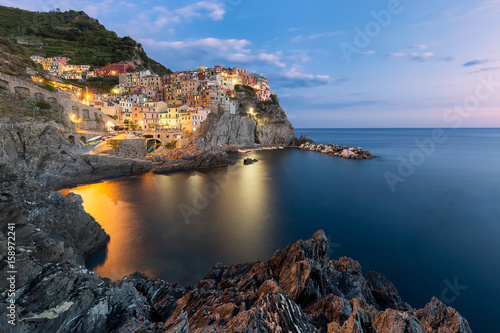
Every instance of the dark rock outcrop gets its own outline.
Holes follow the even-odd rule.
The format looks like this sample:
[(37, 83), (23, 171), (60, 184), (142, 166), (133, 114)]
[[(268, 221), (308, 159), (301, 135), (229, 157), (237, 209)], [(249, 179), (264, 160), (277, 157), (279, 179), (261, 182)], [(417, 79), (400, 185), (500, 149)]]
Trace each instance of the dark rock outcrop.
[(299, 139), (295, 138), (290, 145), (293, 147), (298, 147), (302, 145), (309, 144), (313, 143), (314, 141), (306, 134), (302, 135), (301, 136)]
[(368, 151), (366, 151), (359, 147), (354, 147), (340, 146), (333, 144), (325, 144), (327, 145), (319, 144), (313, 144), (306, 142), (297, 147), (303, 150), (319, 152), (325, 154), (333, 156), (337, 156), (341, 157), (345, 159), (369, 159), (375, 157)]

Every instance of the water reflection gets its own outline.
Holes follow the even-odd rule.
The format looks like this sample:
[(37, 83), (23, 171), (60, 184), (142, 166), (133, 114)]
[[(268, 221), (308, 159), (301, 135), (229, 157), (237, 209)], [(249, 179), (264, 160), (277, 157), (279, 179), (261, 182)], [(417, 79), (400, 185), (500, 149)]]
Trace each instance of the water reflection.
[[(198, 282), (217, 261), (227, 264), (265, 259), (277, 249), (272, 246), (270, 222), (273, 208), (272, 191), (270, 187), (270, 163), (265, 160), (250, 166), (239, 164), (224, 168), (199, 172), (186, 172), (164, 175), (148, 175), (104, 182), (61, 191), (64, 195), (70, 191), (82, 196), (85, 210), (97, 220), (111, 237), (108, 247), (88, 258), (88, 266), (100, 275), (116, 280), (136, 271), (144, 272), (149, 276), (187, 284)], [(190, 213), (187, 220), (180, 207), (188, 207)]]

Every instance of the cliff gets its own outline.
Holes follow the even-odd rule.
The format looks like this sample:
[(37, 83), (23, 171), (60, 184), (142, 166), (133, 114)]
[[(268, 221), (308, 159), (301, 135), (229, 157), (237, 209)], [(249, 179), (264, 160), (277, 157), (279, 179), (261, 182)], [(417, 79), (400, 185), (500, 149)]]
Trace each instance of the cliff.
[[(402, 300), (394, 285), (378, 273), (369, 272), (364, 276), (358, 262), (348, 258), (329, 260), (329, 242), (321, 230), (308, 240), (300, 240), (280, 251), (268, 261), (228, 266), (218, 264), (195, 286), (184, 287), (136, 273), (117, 282), (102, 278), (82, 266), (84, 257), (106, 244), (108, 237), (103, 229), (83, 210), (81, 197), (71, 194), (66, 197), (46, 189), (65, 182), (68, 177), (80, 177), (79, 173), (88, 173), (93, 167), (79, 157), (67, 152), (58, 130), (48, 126), (40, 132), (0, 131), (1, 157), (0, 164), (0, 314), (2, 331), (8, 332), (249, 332), (326, 332), (345, 333), (350, 332), (403, 333), (470, 333), (471, 329), (465, 319), (456, 311), (434, 298), (424, 309), (413, 309)], [(16, 241), (16, 256), (15, 307), (12, 313), (17, 324), (12, 326), (3, 321), (10, 316), (8, 292), (9, 288), (8, 242), (9, 222), (15, 225)], [(177, 151), (171, 151), (172, 158), (188, 158)]]
[(249, 87), (236, 86), (236, 95), (234, 101), (237, 107), (236, 114), (231, 114), (221, 108), (217, 111), (210, 114), (202, 126), (201, 135), (205, 141), (210, 143), (215, 146), (252, 146), (256, 144), (265, 145), (290, 145), (295, 138), (294, 131), (292, 126), (276, 98), (271, 101), (265, 102), (258, 100), (253, 89)]

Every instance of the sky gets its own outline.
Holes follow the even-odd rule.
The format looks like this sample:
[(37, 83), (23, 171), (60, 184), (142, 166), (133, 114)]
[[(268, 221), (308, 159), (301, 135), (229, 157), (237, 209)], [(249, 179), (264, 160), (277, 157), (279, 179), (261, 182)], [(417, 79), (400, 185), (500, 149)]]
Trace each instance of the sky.
[(500, 28), (500, 0), (419, 0), (358, 1), (346, 0), (315, 1), (279, 0), (227, 0), (183, 1), (159, 0), (155, 1), (107, 0), (96, 2), (81, 0), (0, 0), (2, 5), (38, 11), (46, 11), (57, 8), (63, 10), (83, 10), (120, 36), (128, 35), (141, 43), (149, 56), (175, 71), (193, 69), (202, 66), (242, 67), (267, 76), (291, 122), (297, 128), (366, 128), (421, 127), (441, 128), (454, 127), (500, 127), (500, 44), (497, 39)]

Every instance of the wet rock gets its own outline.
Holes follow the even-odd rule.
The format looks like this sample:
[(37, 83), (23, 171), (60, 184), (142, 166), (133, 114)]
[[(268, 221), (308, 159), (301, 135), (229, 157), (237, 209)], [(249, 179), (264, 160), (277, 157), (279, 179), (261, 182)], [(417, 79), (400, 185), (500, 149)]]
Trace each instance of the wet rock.
[(466, 319), (461, 316), (455, 309), (446, 306), (438, 299), (434, 297), (431, 302), (426, 305), (424, 309), (418, 310), (414, 312), (415, 317), (420, 321), (421, 325), (425, 330), (426, 332), (449, 333), (468, 333), (472, 332)]
[(314, 142), (307, 134), (303, 134), (299, 139), (296, 138), (292, 141), (291, 146), (296, 147), (307, 144), (310, 144)]
[(375, 158), (370, 152), (366, 151), (359, 147), (351, 147), (339, 146), (332, 144), (322, 145), (324, 144), (317, 144), (306, 142), (301, 144), (297, 148), (310, 151), (314, 151), (333, 156), (339, 156), (346, 159), (364, 159)]

